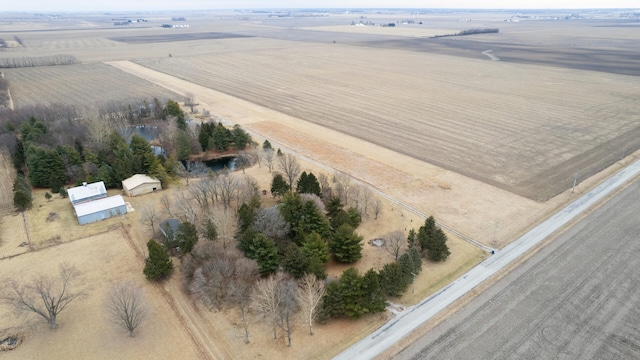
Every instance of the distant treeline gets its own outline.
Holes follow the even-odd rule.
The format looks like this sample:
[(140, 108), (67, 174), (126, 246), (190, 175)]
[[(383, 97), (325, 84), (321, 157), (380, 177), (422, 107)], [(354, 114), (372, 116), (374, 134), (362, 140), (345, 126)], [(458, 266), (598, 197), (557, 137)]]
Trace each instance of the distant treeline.
[(476, 34), (493, 33), (498, 33), (500, 29), (496, 28), (474, 28), (476, 29), (471, 29), (463, 30), (457, 33), (451, 34), (439, 35), (434, 36), (436, 37), (444, 37), (457, 36), (472, 35)]
[(16, 68), (29, 67), (46, 66), (65, 65), (78, 64), (79, 60), (75, 56), (71, 55), (66, 55), (57, 55), (38, 57), (27, 57), (5, 58), (0, 58), (0, 68)]

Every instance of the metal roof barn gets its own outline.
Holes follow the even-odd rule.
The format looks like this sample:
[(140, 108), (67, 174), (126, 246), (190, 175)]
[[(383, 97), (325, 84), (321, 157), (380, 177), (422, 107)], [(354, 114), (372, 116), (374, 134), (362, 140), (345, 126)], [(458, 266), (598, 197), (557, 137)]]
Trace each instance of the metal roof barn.
[(122, 215), (127, 213), (126, 203), (121, 195), (117, 195), (76, 205), (73, 205), (80, 225), (88, 224), (93, 222), (110, 218), (115, 216)]
[(84, 202), (98, 199), (106, 197), (107, 193), (105, 185), (103, 181), (92, 183), (91, 184), (83, 183), (83, 185), (71, 188), (67, 190), (68, 195), (70, 200), (72, 204), (78, 204)]
[(157, 191), (162, 189), (160, 181), (156, 179), (146, 175), (142, 174), (136, 174), (131, 177), (122, 181), (123, 190), (125, 194), (131, 197)]

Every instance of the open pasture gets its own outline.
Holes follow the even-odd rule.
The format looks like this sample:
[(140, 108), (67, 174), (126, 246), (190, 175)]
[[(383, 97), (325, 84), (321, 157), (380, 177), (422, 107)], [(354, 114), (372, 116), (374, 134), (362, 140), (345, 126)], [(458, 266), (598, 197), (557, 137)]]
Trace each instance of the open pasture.
[(156, 59), (137, 63), (151, 68), (365, 140), (542, 202), (570, 187), (575, 177), (581, 181), (636, 149), (640, 143), (638, 88), (636, 78), (591, 72), (450, 57), (411, 52), (369, 49), (331, 44), (319, 44), (300, 48), (230, 53), (214, 57), (206, 56)]
[(113, 102), (129, 103), (133, 100), (140, 99), (167, 98), (176, 97), (174, 93), (144, 80), (128, 76), (124, 73), (104, 64), (75, 64), (77, 65), (53, 66), (46, 66), (30, 68), (5, 69), (5, 76), (9, 83), (13, 101), (15, 107), (24, 107), (34, 105), (66, 104), (84, 107), (98, 106)]

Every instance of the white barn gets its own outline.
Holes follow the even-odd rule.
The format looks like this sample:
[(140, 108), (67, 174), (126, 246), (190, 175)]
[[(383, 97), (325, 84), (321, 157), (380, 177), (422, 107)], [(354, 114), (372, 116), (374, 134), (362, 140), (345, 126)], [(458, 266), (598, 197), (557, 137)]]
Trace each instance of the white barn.
[(120, 215), (126, 214), (127, 210), (126, 203), (121, 195), (117, 195), (74, 205), (74, 209), (80, 225), (86, 224)]
[(161, 190), (161, 182), (158, 180), (149, 176), (142, 174), (136, 174), (131, 177), (122, 181), (122, 185), (124, 193), (128, 196), (132, 197), (156, 191)]
[(67, 189), (68, 196), (72, 204), (78, 204), (103, 198), (107, 197), (107, 193), (106, 188), (104, 182), (100, 181), (101, 182), (90, 183), (92, 184), (83, 183), (83, 185)]

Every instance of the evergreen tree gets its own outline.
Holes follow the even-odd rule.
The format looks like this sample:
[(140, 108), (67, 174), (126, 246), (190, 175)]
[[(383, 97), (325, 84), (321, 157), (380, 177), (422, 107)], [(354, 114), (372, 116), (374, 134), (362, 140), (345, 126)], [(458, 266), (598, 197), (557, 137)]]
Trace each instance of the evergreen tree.
[(245, 232), (250, 228), (254, 221), (255, 215), (255, 209), (251, 207), (247, 203), (243, 203), (240, 207), (237, 212), (237, 234), (241, 234)]
[(172, 100), (168, 100), (165, 106), (164, 110), (165, 120), (167, 116), (176, 116), (176, 121), (178, 128), (182, 130), (186, 130), (185, 114), (180, 107), (178, 103)]
[(313, 173), (307, 173), (304, 170), (297, 181), (296, 190), (299, 193), (305, 193), (314, 194), (321, 197), (321, 190), (320, 185), (317, 179)]
[(241, 150), (246, 148), (252, 141), (251, 136), (238, 125), (236, 124), (231, 131), (231, 140), (234, 144), (236, 150)]
[(24, 211), (32, 206), (32, 198), (31, 187), (20, 173), (14, 182), (13, 186), (13, 190), (14, 196), (13, 195), (14, 206), (17, 211)]
[(21, 172), (23, 167), (26, 163), (26, 159), (25, 150), (23, 144), (23, 143), (20, 139), (16, 139), (16, 144), (14, 150), (12, 154), (12, 161), (15, 169), (19, 172)]
[(249, 252), (252, 256), (246, 255), (255, 260), (258, 264), (260, 274), (264, 276), (275, 272), (279, 266), (279, 259), (276, 245), (273, 241), (263, 234), (256, 232), (249, 247)]
[(417, 235), (414, 229), (410, 229), (408, 235), (407, 239), (409, 248), (419, 248), (420, 246), (419, 242), (417, 238)]
[(317, 258), (322, 265), (326, 264), (329, 259), (328, 245), (317, 232), (314, 231), (307, 235), (304, 240), (301, 248), (302, 252), (307, 259)]
[(322, 280), (326, 279), (327, 275), (326, 271), (325, 270), (325, 263), (324, 263), (317, 257), (313, 257), (308, 259), (308, 265), (306, 271), (307, 274), (313, 274), (315, 275), (317, 279)]
[(427, 255), (430, 260), (435, 261), (446, 261), (450, 254), (450, 250), (446, 244), (447, 240), (446, 234), (439, 228), (437, 228), (429, 245), (427, 251)]
[(228, 130), (221, 124), (223, 123), (219, 123), (214, 129), (208, 143), (208, 148), (221, 152), (225, 151), (229, 145), (229, 141)]
[(362, 256), (361, 252), (363, 247), (362, 241), (364, 239), (356, 233), (352, 227), (347, 224), (343, 224), (335, 230), (329, 243), (329, 250), (333, 255), (336, 261), (344, 263), (352, 263), (358, 261)]
[(184, 161), (188, 160), (191, 154), (191, 148), (189, 136), (186, 131), (179, 131), (176, 138), (176, 156), (178, 161)]
[(200, 126), (200, 130), (198, 136), (198, 140), (200, 144), (203, 151), (205, 151), (210, 148), (209, 147), (209, 139), (212, 137), (213, 133), (213, 129), (215, 128), (215, 125), (211, 123), (204, 123)]
[(196, 229), (195, 225), (189, 222), (182, 222), (178, 227), (175, 236), (177, 245), (178, 245), (182, 254), (190, 253), (194, 245), (197, 243), (198, 239), (197, 229)]
[(291, 234), (295, 242), (299, 245), (304, 241), (305, 236), (314, 232), (318, 233), (322, 237), (328, 237), (330, 233), (329, 228), (329, 223), (326, 217), (320, 212), (315, 204), (312, 200), (308, 200), (304, 202), (300, 211), (293, 222), (290, 222), (291, 228)]
[(271, 193), (274, 197), (277, 196), (284, 196), (289, 190), (289, 186), (288, 184), (282, 175), (283, 174), (277, 173), (273, 178), (271, 186)]
[(416, 238), (418, 242), (423, 254), (433, 261), (445, 261), (450, 254), (448, 247), (446, 244), (447, 238), (446, 234), (437, 226), (434, 218), (431, 216), (425, 220), (425, 224), (419, 228)]
[(205, 226), (203, 237), (208, 240), (216, 240), (218, 236), (216, 224), (210, 219), (207, 219)]
[(32, 116), (27, 122), (22, 123), (20, 129), (21, 141), (25, 143), (25, 144), (39, 140), (43, 135), (47, 134), (48, 130), (47, 126), (43, 121), (39, 120)]
[(263, 143), (262, 148), (263, 150), (267, 150), (272, 149), (272, 147), (271, 143), (267, 140), (266, 139)]
[(329, 200), (326, 206), (327, 215), (329, 219), (334, 220), (332, 219), (342, 211), (344, 206), (341, 202), (341, 201), (340, 197), (336, 196), (332, 196)]
[(290, 243), (285, 252), (283, 263), (284, 270), (291, 274), (294, 278), (299, 279), (303, 277), (307, 271), (309, 263), (308, 259), (297, 245), (293, 243)]
[(347, 212), (349, 225), (355, 229), (359, 226), (362, 220), (360, 213), (355, 208), (351, 207), (347, 210)]
[(26, 159), (27, 166), (29, 170), (29, 178), (31, 183), (34, 187), (51, 188), (54, 192), (58, 192), (60, 187), (66, 182), (65, 168), (63, 159), (57, 151), (53, 150), (46, 150), (36, 145), (32, 145), (28, 147)]
[(147, 244), (149, 255), (145, 262), (145, 266), (143, 272), (146, 278), (151, 281), (158, 281), (163, 280), (169, 276), (173, 269), (173, 264), (165, 248), (160, 244), (153, 240), (149, 240)]
[(383, 268), (379, 273), (380, 277), (380, 281), (381, 287), (385, 294), (389, 296), (396, 297), (400, 297), (406, 290), (408, 286), (408, 283), (398, 262), (386, 263)]
[(362, 285), (364, 297), (363, 302), (363, 307), (366, 309), (367, 313), (376, 313), (384, 311), (386, 307), (386, 300), (380, 282), (380, 276), (375, 270), (370, 269), (363, 275)]

